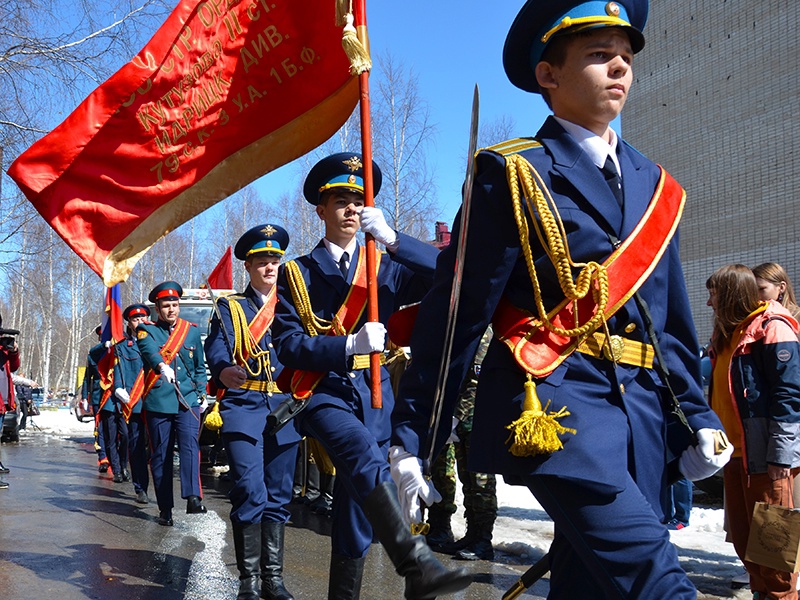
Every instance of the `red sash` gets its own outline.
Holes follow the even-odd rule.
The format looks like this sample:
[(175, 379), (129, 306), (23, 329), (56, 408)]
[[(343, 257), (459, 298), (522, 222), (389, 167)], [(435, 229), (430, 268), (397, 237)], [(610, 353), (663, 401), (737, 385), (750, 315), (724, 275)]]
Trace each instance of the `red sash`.
[[(604, 312), (607, 320), (630, 299), (651, 273), (661, 258), (677, 228), (685, 202), (685, 190), (661, 167), (661, 175), (653, 197), (644, 215), (632, 233), (604, 262), (610, 283), (608, 302)], [(507, 299), (502, 298), (493, 317), (494, 335), (509, 347), (519, 365), (534, 377), (546, 377), (575, 350), (585, 336), (576, 338), (557, 335), (542, 325), (541, 320), (529, 312), (513, 306)], [(575, 328), (575, 302), (565, 299), (548, 314), (554, 326), (566, 329)], [(590, 293), (577, 302), (577, 312), (585, 322), (595, 314), (598, 308)]]
[(141, 368), (138, 373), (130, 392), (130, 399), (128, 403), (122, 405), (122, 411), (127, 422), (130, 418), (134, 406), (141, 400), (145, 388), (144, 381), (144, 368)]
[[(102, 394), (98, 410), (98, 412), (103, 409), (104, 406), (110, 397), (111, 395), (111, 388), (109, 387), (108, 389), (104, 390), (103, 394)], [(113, 376), (112, 378), (112, 383), (113, 381)]]
[[(273, 322), (277, 300), (276, 286), (273, 287), (267, 296), (267, 298), (263, 305), (259, 310), (253, 320), (248, 327), (257, 345), (261, 340)], [(246, 361), (249, 357), (249, 353), (245, 352), (244, 355)]]
[[(332, 326), (326, 335), (339, 336), (351, 333), (359, 321), (367, 305), (367, 273), (365, 256), (366, 252), (362, 249), (359, 253), (359, 257), (351, 286), (347, 296), (332, 320)], [(289, 369), (284, 368), (278, 383), (279, 388), (284, 390), (286, 378), (291, 377), (288, 388), (296, 399), (301, 400), (310, 397), (314, 389), (327, 373), (319, 372)], [(380, 260), (378, 260), (376, 272), (380, 269)]]
[[(166, 342), (160, 352), (164, 363), (169, 365), (178, 353), (184, 342), (192, 325), (187, 321), (179, 318), (176, 323)], [(147, 375), (142, 394), (137, 398), (146, 397), (160, 376), (160, 373), (154, 370), (150, 370)], [(134, 391), (132, 388), (131, 396), (133, 400)], [(139, 377), (136, 378), (138, 383)]]
[(113, 372), (116, 362), (116, 356), (112, 348), (106, 348), (106, 351), (97, 364), (97, 368), (99, 375), (99, 384), (103, 392), (99, 405), (98, 412), (102, 409), (110, 397), (113, 389)]

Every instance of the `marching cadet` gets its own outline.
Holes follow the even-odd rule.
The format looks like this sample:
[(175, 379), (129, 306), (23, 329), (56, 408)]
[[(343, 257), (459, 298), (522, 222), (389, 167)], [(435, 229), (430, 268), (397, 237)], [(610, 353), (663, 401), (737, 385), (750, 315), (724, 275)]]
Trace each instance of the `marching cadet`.
[[(368, 353), (384, 351), (386, 321), (395, 309), (420, 299), (429, 286), (437, 252), (436, 248), (398, 233), (388, 226), (380, 209), (364, 206), (363, 166), (360, 154), (339, 152), (320, 161), (308, 172), (303, 193), (325, 225), (325, 236), (311, 253), (286, 264), (280, 276), (273, 335), (279, 358), (285, 369), (294, 369), (290, 387), (295, 398), (310, 398), (308, 406), (296, 419), (299, 432), (319, 441), (331, 458), (337, 474), (333, 503), (332, 547), (328, 599), (359, 598), (365, 558), (374, 534), (385, 548), (398, 573), (406, 579), (406, 598), (428, 598), (465, 588), (471, 580), (463, 570), (448, 571), (439, 563), (421, 536), (412, 535), (401, 517), (396, 488), (391, 479), (387, 457), (393, 399), (388, 372), (381, 366), (383, 408), (371, 408)], [(377, 278), (380, 322), (366, 322), (366, 250), (355, 240), (359, 228), (386, 246), (388, 251), (380, 256)], [(379, 168), (373, 165), (376, 194), (381, 180)]]
[(187, 500), (186, 514), (205, 513), (207, 508), (201, 503), (199, 436), (206, 378), (203, 350), (198, 325), (179, 318), (182, 287), (174, 281), (166, 281), (153, 288), (148, 298), (156, 307), (157, 323), (140, 323), (137, 328), (137, 341), (145, 368), (144, 409), (151, 449), (150, 462), (159, 513), (158, 524), (172, 527), (173, 490), (172, 481), (173, 453), (176, 439), (179, 447), (181, 496)]
[(130, 462), (130, 473), (134, 488), (137, 503), (146, 504), (150, 501), (147, 494), (149, 480), (147, 454), (147, 439), (142, 409), (143, 408), (142, 395), (144, 388), (144, 368), (139, 348), (136, 342), (136, 329), (138, 325), (149, 321), (150, 310), (143, 304), (132, 304), (123, 311), (123, 318), (127, 321), (126, 337), (114, 346), (116, 361), (114, 373), (114, 395), (121, 403), (122, 410), (127, 420), (128, 432), (128, 443)]
[(276, 283), (281, 260), (289, 243), (289, 234), (279, 225), (263, 224), (251, 229), (241, 236), (234, 248), (236, 258), (243, 261), (250, 282), (243, 293), (222, 298), (217, 303), (218, 313), (213, 316), (209, 335), (205, 342), (205, 353), (212, 376), (224, 393), (220, 401), (221, 429), (234, 484), (228, 495), (233, 505), (230, 513), (240, 585), (237, 600), (290, 600), (294, 597), (286, 590), (283, 579), (284, 531), (290, 513), (287, 507), (292, 498), (293, 479), (299, 436), (292, 420), (272, 436), (267, 430), (267, 415), (290, 397), (280, 392), (275, 382), (282, 369), (274, 349), (270, 330), (277, 300)]
[[(81, 389), (81, 400), (87, 407), (91, 404), (95, 423), (95, 447), (98, 458), (98, 472), (107, 473), (110, 466), (105, 445), (105, 436), (103, 432), (103, 423), (100, 417), (100, 404), (103, 392), (100, 383), (101, 379), (97, 364), (105, 352), (105, 346), (99, 341), (88, 352), (84, 377)], [(101, 326), (97, 326), (94, 331), (100, 341), (101, 331)]]
[[(99, 432), (103, 439), (106, 452), (115, 483), (130, 481), (130, 473), (128, 469), (128, 426), (122, 410), (123, 403), (114, 393), (113, 373), (101, 373), (101, 377), (109, 379), (107, 388), (102, 391), (99, 407)], [(111, 370), (111, 365), (117, 362), (108, 364), (106, 360), (98, 360), (98, 371)], [(103, 345), (104, 349), (111, 345), (109, 341)]]
[[(667, 482), (665, 429), (670, 412), (687, 423), (678, 467), (691, 481), (708, 477), (726, 463), (731, 452), (718, 419), (704, 401), (700, 381), (699, 350), (681, 268), (676, 230), (686, 194), (665, 171), (618, 137), (608, 124), (620, 114), (631, 86), (633, 56), (643, 48), (648, 1), (527, 0), (513, 24), (504, 45), (504, 66), (512, 84), (543, 96), (553, 112), (535, 137), (501, 143), (477, 155), (465, 250), (459, 258), (463, 268), (450, 365), (434, 452), (446, 441), (458, 390), (486, 327), (492, 321), (495, 335), (480, 370), (468, 468), (475, 472), (498, 472), (527, 486), (555, 522), (555, 535), (549, 554), (550, 598), (645, 598), (696, 599), (697, 593), (682, 568), (663, 522), (662, 498)], [(431, 493), (421, 475), (419, 457), (427, 457), (428, 430), (448, 318), (455, 262), (463, 233), (459, 226), (438, 262), (434, 286), (421, 305), (411, 341), (413, 361), (403, 378), (393, 420), (392, 472), (401, 460), (407, 468), (396, 476), (407, 514), (418, 518), (418, 492)]]

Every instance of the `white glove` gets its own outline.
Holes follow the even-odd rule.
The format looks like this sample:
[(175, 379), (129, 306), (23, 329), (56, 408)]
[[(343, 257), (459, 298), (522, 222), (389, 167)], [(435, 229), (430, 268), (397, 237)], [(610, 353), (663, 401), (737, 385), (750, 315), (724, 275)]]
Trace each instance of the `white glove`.
[(81, 410), (86, 414), (89, 410), (89, 405), (88, 400), (84, 399), (82, 399), (80, 403)]
[(204, 394), (201, 398), (200, 408), (200, 412), (203, 413), (205, 412), (209, 405), (207, 398)]
[(452, 419), (451, 433), (446, 442), (446, 444), (460, 442), (460, 439), (457, 434), (456, 429), (460, 421), (454, 416)]
[(442, 497), (432, 484), (424, 478), (422, 471), (421, 460), (407, 452), (402, 446), (391, 446), (389, 454), (391, 475), (398, 489), (399, 500), (403, 517), (409, 525), (422, 522), (422, 513), (420, 500), (429, 506), (442, 500)]
[(348, 335), (346, 345), (346, 355), (349, 356), (356, 354), (368, 354), (372, 352), (382, 352), (385, 347), (386, 330), (384, 325), (379, 322), (366, 322), (357, 334), (352, 334)]
[(167, 364), (163, 364), (161, 368), (161, 374), (167, 382), (171, 384), (175, 382), (176, 378), (174, 370)]
[(123, 388), (116, 388), (114, 393), (117, 398), (125, 404), (128, 404), (130, 400), (129, 394), (127, 390)]
[(108, 349), (109, 348), (111, 348), (113, 344), (112, 344), (111, 340), (106, 340), (108, 341), (104, 342), (104, 347)]
[(705, 428), (697, 431), (698, 445), (688, 447), (681, 455), (679, 459), (679, 469), (684, 476), (691, 481), (698, 481), (709, 477), (715, 473), (728, 462), (733, 452), (733, 446), (722, 431)]
[(370, 207), (364, 206), (360, 214), (361, 224), (361, 230), (365, 233), (371, 234), (375, 240), (387, 246), (391, 246), (395, 244), (397, 240), (397, 233), (387, 223), (381, 209), (374, 207)]

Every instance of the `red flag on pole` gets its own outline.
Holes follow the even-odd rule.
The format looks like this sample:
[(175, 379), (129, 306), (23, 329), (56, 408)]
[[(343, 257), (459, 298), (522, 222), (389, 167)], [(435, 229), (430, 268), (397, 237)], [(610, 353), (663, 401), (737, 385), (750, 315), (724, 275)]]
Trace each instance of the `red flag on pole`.
[(347, 120), (358, 100), (358, 85), (341, 50), (341, 30), (335, 23), (333, 6), (327, 3), (253, 1), (245, 2), (202, 2), (183, 0), (139, 54), (86, 98), (64, 122), (17, 158), (8, 172), (43, 217), (84, 261), (110, 285), (125, 280), (142, 254), (162, 236), (260, 176), (304, 154), (328, 139)]
[(208, 277), (208, 283), (212, 289), (233, 289), (232, 270), (232, 248), (230, 245), (219, 262)]
[(120, 284), (106, 288), (104, 300), (104, 312), (101, 325), (101, 342), (107, 345), (104, 356), (96, 363), (101, 380), (101, 386), (105, 391), (110, 387), (113, 376), (113, 371), (115, 360), (115, 356), (112, 346), (124, 338), (124, 332), (121, 302), (121, 295)]

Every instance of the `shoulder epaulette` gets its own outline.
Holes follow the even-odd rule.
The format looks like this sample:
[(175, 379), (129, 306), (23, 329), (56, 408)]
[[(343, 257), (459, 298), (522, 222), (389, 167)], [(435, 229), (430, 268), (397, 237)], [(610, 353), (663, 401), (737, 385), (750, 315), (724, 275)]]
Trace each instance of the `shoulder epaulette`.
[(485, 150), (490, 151), (505, 156), (518, 153), (530, 149), (543, 147), (535, 138), (526, 137), (524, 138), (514, 138), (485, 148)]

